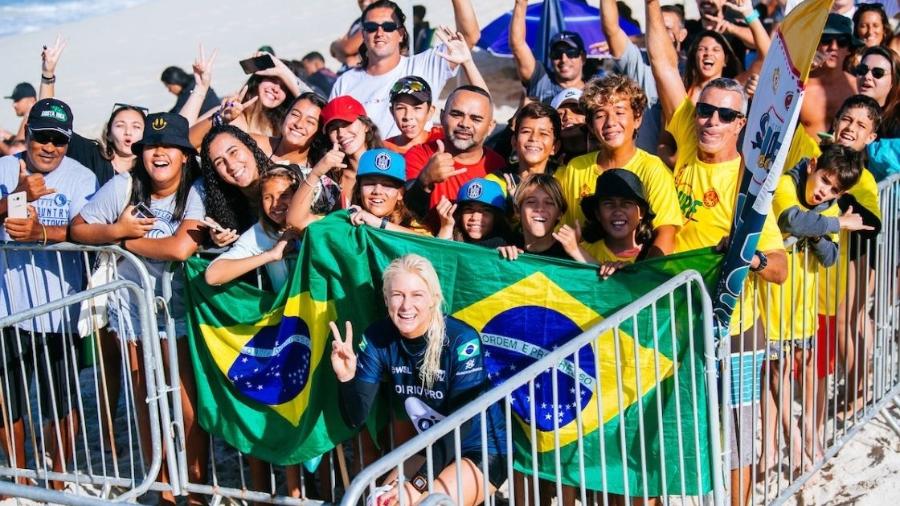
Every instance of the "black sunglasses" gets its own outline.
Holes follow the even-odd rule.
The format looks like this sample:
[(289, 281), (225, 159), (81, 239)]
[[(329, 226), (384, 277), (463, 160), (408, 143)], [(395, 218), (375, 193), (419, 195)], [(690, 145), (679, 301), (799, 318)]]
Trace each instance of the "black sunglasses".
[(699, 102), (696, 106), (696, 116), (702, 119), (707, 119), (712, 117), (714, 113), (718, 112), (718, 115), (721, 122), (726, 123), (731, 123), (737, 119), (744, 117), (744, 114), (739, 111), (729, 108), (725, 108), (717, 107), (707, 103)]
[(395, 31), (399, 28), (398, 24), (392, 21), (382, 22), (384, 23), (379, 23), (367, 21), (362, 23), (363, 30), (369, 33), (373, 33), (377, 32), (380, 27), (384, 32), (391, 33)]
[(57, 132), (49, 131), (31, 131), (31, 140), (40, 144), (46, 144), (51, 143), (57, 147), (65, 146), (69, 144), (69, 138), (64, 135)]
[(824, 35), (820, 38), (820, 45), (830, 46), (833, 41), (837, 41), (838, 47), (844, 48), (849, 47), (851, 40), (849, 36), (843, 35), (828, 34)]
[(550, 53), (550, 58), (554, 60), (559, 59), (565, 54), (569, 59), (575, 59), (581, 55), (581, 51), (580, 49), (568, 46), (563, 47), (553, 48)]
[(864, 77), (870, 72), (875, 79), (880, 79), (885, 76), (887, 71), (885, 69), (878, 67), (871, 67), (871, 68), (864, 64), (860, 64), (853, 68), (853, 74), (857, 77)]

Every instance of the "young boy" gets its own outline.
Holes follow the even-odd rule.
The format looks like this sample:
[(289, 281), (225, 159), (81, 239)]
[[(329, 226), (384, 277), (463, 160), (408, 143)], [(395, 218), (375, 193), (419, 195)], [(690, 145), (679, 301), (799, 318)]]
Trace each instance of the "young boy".
[(438, 125), (433, 126), (430, 130), (426, 129), (435, 111), (432, 101), (432, 91), (429, 84), (423, 79), (417, 76), (407, 76), (398, 80), (391, 89), (390, 96), (390, 110), (395, 122), (401, 133), (384, 141), (385, 147), (403, 155), (414, 146), (443, 138), (443, 129)]
[[(800, 242), (788, 252), (788, 280), (782, 285), (762, 283), (760, 289), (762, 313), (768, 316), (766, 332), (769, 343), (769, 367), (771, 394), (778, 409), (784, 431), (789, 440), (792, 467), (800, 466), (804, 448), (808, 459), (822, 459), (820, 434), (813, 434), (813, 422), (824, 408), (824, 380), (814, 387), (814, 347), (824, 346), (824, 343), (814, 343), (817, 323), (817, 285), (819, 267), (831, 267), (838, 259), (837, 233), (841, 230), (867, 230), (860, 215), (850, 210), (841, 214), (836, 200), (857, 183), (863, 170), (863, 154), (838, 144), (828, 144), (817, 158), (805, 158), (782, 176), (773, 196), (773, 213), (784, 236), (797, 238)], [(791, 414), (792, 392), (790, 385), (792, 371), (797, 377), (802, 370), (802, 382), (804, 422), (801, 440), (799, 427), (794, 425)], [(766, 467), (776, 454), (775, 416), (767, 416)], [(766, 411), (773, 414), (771, 401)]]

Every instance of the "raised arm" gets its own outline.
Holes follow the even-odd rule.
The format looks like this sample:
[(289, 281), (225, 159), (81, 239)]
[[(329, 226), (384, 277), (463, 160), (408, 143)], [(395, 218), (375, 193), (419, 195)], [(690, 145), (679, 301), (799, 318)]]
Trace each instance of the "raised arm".
[(671, 40), (666, 31), (661, 12), (659, 0), (646, 0), (647, 46), (650, 62), (666, 123), (670, 120), (677, 108), (687, 95), (678, 67), (677, 54)]
[(66, 42), (59, 34), (53, 46), (44, 46), (43, 50), (41, 54), (42, 60), (42, 64), (41, 81), (38, 99), (51, 98), (55, 96), (56, 67), (62, 53), (66, 46)]
[(477, 43), (480, 37), (480, 30), (476, 15), (471, 0), (452, 0), (454, 15), (456, 22), (456, 31), (462, 34), (468, 47), (471, 48)]
[[(275, 77), (281, 80), (295, 98), (305, 92), (313, 91), (311, 87), (304, 82), (281, 60), (272, 55), (270, 55), (275, 66), (268, 69), (257, 71), (255, 74), (260, 76)], [(269, 54), (265, 52), (258, 52), (253, 56), (256, 57)]]
[(202, 44), (200, 44), (198, 57), (193, 63), (192, 68), (194, 76), (195, 84), (190, 96), (180, 111), (179, 114), (188, 120), (189, 125), (193, 125), (197, 123), (207, 93), (211, 85), (211, 70), (217, 54), (217, 49), (207, 58)]
[(733, 10), (741, 15), (747, 23), (749, 27), (742, 27), (728, 23), (728, 31), (739, 38), (745, 45), (756, 49), (759, 55), (761, 61), (767, 53), (771, 40), (762, 22), (758, 13), (754, 8), (751, 0), (726, 0), (725, 6)]
[(619, 17), (618, 8), (615, 0), (601, 0), (600, 5), (601, 26), (609, 48), (610, 54), (615, 58), (620, 58), (625, 52), (629, 44), (631, 43), (626, 34), (621, 28), (619, 24)]
[(459, 32), (454, 33), (447, 26), (440, 26), (435, 32), (438, 37), (446, 48), (444, 52), (437, 54), (449, 62), (452, 68), (456, 65), (461, 65), (468, 79), (470, 84), (477, 86), (489, 91), (488, 85), (474, 62), (470, 48), (468, 47), (463, 35)]
[(536, 61), (531, 49), (527, 44), (526, 39), (526, 18), (527, 0), (515, 0), (515, 4), (510, 22), (509, 33), (509, 46), (512, 51), (516, 66), (519, 79), (524, 82), (530, 81), (535, 69)]

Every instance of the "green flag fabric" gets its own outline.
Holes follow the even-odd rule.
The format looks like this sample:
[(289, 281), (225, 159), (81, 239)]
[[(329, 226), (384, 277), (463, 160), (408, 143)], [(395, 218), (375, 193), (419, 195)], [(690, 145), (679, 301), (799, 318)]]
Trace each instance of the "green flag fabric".
[[(321, 454), (352, 435), (338, 412), (336, 380), (330, 365), (329, 321), (351, 320), (357, 340), (368, 325), (387, 316), (381, 291), (381, 273), (392, 260), (410, 252), (430, 259), (440, 279), (449, 314), (469, 324), (482, 335), (486, 373), (495, 385), (686, 269), (698, 270), (708, 287), (713, 285), (721, 257), (708, 249), (644, 261), (599, 282), (594, 266), (525, 254), (515, 261), (502, 260), (495, 250), (455, 242), (353, 226), (345, 212), (333, 214), (308, 228), (292, 280), (280, 294), (270, 294), (239, 282), (212, 288), (202, 280), (207, 261), (194, 258), (186, 263), (192, 357), (197, 380), (200, 426), (242, 451), (276, 464), (295, 464)], [(513, 392), (515, 467), (530, 475), (533, 443), (541, 477), (555, 479), (554, 417), (556, 412), (563, 483), (580, 485), (575, 414), (580, 404), (583, 422), (586, 488), (619, 493), (641, 494), (646, 485), (647, 495), (704, 493), (711, 490), (708, 414), (699, 293), (680, 289), (656, 306), (656, 314), (645, 311), (578, 351), (578, 371), (573, 357), (559, 365), (556, 381), (557, 410), (553, 406), (553, 379), (548, 371), (535, 380), (536, 441), (530, 439), (531, 398), (523, 387)], [(693, 303), (693, 320), (687, 313), (688, 302)]]

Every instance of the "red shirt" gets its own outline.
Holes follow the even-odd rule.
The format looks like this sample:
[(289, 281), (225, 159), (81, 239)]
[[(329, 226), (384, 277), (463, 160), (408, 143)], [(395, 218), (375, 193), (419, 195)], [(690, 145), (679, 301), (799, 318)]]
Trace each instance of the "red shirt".
[[(467, 165), (454, 161), (454, 165), (457, 169), (468, 168), (467, 172), (452, 177), (441, 183), (437, 183), (431, 193), (429, 209), (434, 209), (443, 195), (451, 201), (456, 201), (459, 190), (463, 184), (472, 179), (485, 177), (489, 173), (503, 168), (506, 164), (503, 158), (491, 149), (484, 147), (482, 159), (473, 164)], [(407, 166), (406, 180), (416, 179), (427, 164), (432, 156), (438, 149), (435, 140), (412, 147), (406, 154), (405, 158)]]
[[(383, 141), (384, 147), (400, 154), (404, 155), (411, 149), (417, 145), (407, 145), (401, 146), (395, 143), (402, 136), (396, 136)], [(424, 142), (429, 143), (439, 139), (443, 139), (444, 135), (443, 127), (439, 126), (435, 126), (428, 132), (428, 136)]]

